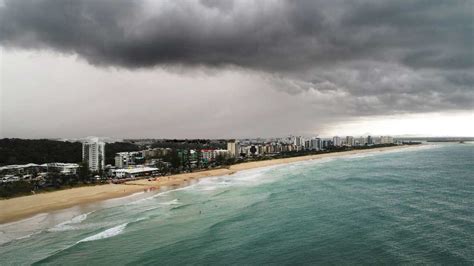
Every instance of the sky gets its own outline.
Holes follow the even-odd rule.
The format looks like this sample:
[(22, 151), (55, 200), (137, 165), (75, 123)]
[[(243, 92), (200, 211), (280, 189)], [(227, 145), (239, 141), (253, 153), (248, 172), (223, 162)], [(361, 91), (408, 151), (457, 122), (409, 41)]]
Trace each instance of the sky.
[(143, 0), (0, 0), (0, 104), (0, 137), (39, 138), (78, 138), (91, 135), (124, 138), (225, 138), (285, 136), (289, 134), (310, 136), (357, 135), (474, 136), (474, 30), (474, 1), (439, 1), (435, 0), (393, 1), (369, 0), (365, 1), (269, 0), (163, 0), (159, 1)]

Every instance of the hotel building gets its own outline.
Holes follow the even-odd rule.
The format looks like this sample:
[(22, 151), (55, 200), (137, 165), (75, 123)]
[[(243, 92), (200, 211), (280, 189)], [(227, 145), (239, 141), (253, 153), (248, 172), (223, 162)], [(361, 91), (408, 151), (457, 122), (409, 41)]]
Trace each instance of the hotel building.
[(104, 164), (105, 156), (105, 143), (98, 140), (98, 138), (92, 138), (82, 143), (82, 156), (83, 162), (87, 163), (91, 171), (98, 171), (104, 169), (105, 163)]

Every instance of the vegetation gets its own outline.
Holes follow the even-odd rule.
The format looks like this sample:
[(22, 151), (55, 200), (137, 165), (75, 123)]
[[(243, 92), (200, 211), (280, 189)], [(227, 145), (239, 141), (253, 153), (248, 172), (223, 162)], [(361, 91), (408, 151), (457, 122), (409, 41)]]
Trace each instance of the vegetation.
[[(33, 163), (41, 164), (53, 162), (72, 163), (78, 163), (82, 161), (82, 144), (79, 142), (60, 141), (44, 139), (33, 140), (17, 139), (7, 139), (0, 139), (0, 165), (22, 164)], [(131, 143), (117, 142), (113, 143), (106, 143), (105, 148), (105, 164), (114, 164), (115, 153), (127, 151), (137, 151), (141, 148), (139, 146)]]
[(171, 173), (177, 173), (181, 167), (181, 160), (179, 156), (178, 151), (175, 149), (171, 150), (167, 155), (165, 155), (163, 159), (165, 162), (169, 162), (171, 165), (171, 169), (166, 169), (171, 171)]
[(33, 191), (35, 186), (33, 183), (25, 181), (17, 181), (15, 182), (7, 183), (0, 186), (0, 198), (8, 198), (16, 196), (27, 195), (31, 194), (31, 191)]
[(20, 164), (35, 163), (39, 164), (51, 162), (76, 163), (82, 161), (82, 144), (79, 142), (75, 142), (59, 141), (43, 139), (34, 140), (14, 139), (10, 139), (0, 139), (0, 165)]
[(168, 140), (164, 140), (158, 141), (152, 144), (152, 148), (162, 148), (183, 149), (226, 149), (226, 140), (216, 140), (198, 139), (186, 140), (170, 139)]
[(115, 154), (119, 152), (126, 152), (139, 151), (140, 147), (137, 145), (132, 143), (120, 142), (117, 142), (113, 143), (106, 143), (105, 148), (105, 165), (109, 164), (114, 165), (115, 161), (114, 163)]
[(48, 175), (40, 179), (28, 181), (24, 180), (20, 180), (11, 182), (0, 183), (0, 199), (34, 194), (44, 192), (70, 188), (84, 186), (94, 185), (106, 183), (106, 179), (97, 180), (94, 178), (86, 165), (81, 165), (77, 175), (68, 175), (62, 174), (53, 170), (48, 172)]

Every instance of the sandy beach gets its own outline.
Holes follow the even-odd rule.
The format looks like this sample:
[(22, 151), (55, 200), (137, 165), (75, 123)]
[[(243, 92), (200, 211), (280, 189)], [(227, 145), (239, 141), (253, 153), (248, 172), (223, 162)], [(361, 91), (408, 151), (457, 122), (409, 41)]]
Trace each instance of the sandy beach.
[(189, 181), (207, 177), (215, 176), (230, 175), (238, 171), (302, 161), (367, 153), (374, 153), (410, 147), (411, 146), (396, 146), (361, 150), (355, 150), (342, 152), (312, 155), (270, 160), (250, 162), (233, 165), (227, 168), (215, 169), (162, 177), (155, 181), (149, 181), (145, 179), (135, 181), (131, 181), (124, 184), (112, 184), (92, 186), (75, 188), (39, 194), (3, 200), (0, 200), (0, 224), (26, 218), (36, 214), (58, 210), (82, 204), (86, 204), (109, 199), (126, 196), (140, 191), (158, 189), (164, 187), (174, 187), (186, 185)]

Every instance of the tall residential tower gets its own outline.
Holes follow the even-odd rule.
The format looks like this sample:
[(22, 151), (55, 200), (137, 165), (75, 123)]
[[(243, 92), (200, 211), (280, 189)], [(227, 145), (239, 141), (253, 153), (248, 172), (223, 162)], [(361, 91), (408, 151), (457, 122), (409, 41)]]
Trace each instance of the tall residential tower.
[(87, 163), (90, 170), (93, 171), (98, 171), (104, 169), (105, 163), (104, 164), (105, 158), (105, 143), (98, 140), (98, 138), (91, 138), (84, 142), (82, 146), (82, 156), (83, 162)]
[(233, 140), (229, 140), (227, 143), (227, 149), (231, 157), (239, 157), (240, 155), (240, 146), (238, 142), (239, 141)]

